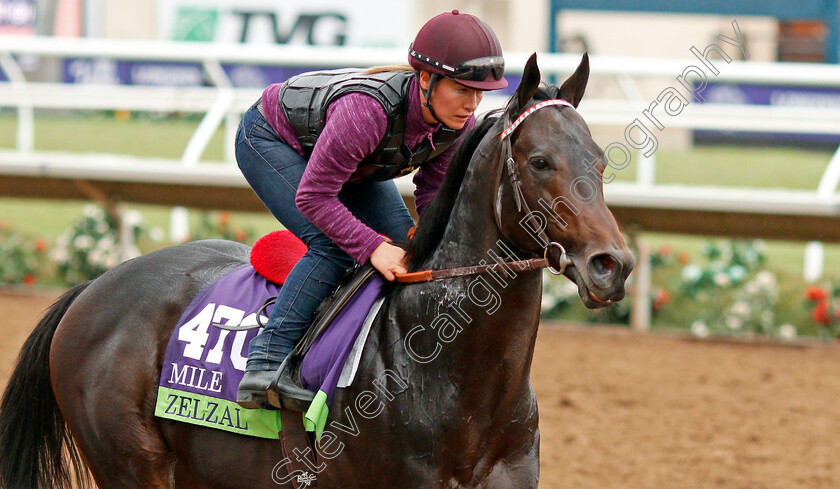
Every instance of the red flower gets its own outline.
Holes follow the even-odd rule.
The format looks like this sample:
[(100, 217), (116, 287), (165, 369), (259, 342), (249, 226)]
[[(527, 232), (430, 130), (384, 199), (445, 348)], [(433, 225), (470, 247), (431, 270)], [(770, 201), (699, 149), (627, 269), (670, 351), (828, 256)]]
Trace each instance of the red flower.
[(667, 290), (663, 289), (659, 289), (655, 291), (652, 306), (653, 310), (656, 311), (662, 308), (666, 304), (670, 302), (670, 295)]
[(35, 284), (37, 280), (35, 275), (31, 274), (25, 274), (22, 279), (22, 283), (26, 285), (31, 285)]
[(688, 264), (690, 261), (690, 257), (688, 253), (684, 251), (683, 251), (678, 254), (678, 261), (682, 264)]
[(248, 235), (246, 231), (242, 230), (237, 230), (235, 233), (234, 238), (236, 241), (243, 242), (248, 238)]
[(669, 257), (671, 254), (671, 250), (670, 246), (666, 245), (661, 245), (659, 251), (661, 255), (665, 257)]
[(224, 225), (230, 224), (231, 216), (230, 212), (220, 212), (218, 215), (218, 220), (219, 224)]
[(812, 319), (819, 324), (828, 325), (831, 323), (831, 319), (828, 313), (829, 304), (828, 300), (823, 299), (819, 301), (815, 307), (812, 312)]
[(817, 286), (811, 285), (806, 288), (805, 293), (806, 299), (813, 302), (822, 301), (826, 299), (828, 295), (827, 291)]
[(36, 249), (39, 253), (43, 253), (47, 250), (48, 246), (48, 244), (46, 240), (42, 238), (38, 239), (34, 242), (34, 244)]

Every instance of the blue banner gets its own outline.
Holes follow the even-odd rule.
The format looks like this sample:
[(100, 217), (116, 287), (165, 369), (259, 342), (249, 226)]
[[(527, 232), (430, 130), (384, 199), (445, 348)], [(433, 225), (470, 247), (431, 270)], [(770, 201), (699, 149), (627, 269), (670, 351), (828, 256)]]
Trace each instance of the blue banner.
[[(706, 103), (753, 105), (808, 108), (829, 108), (840, 109), (840, 88), (822, 87), (805, 87), (720, 83), (709, 83), (702, 93)], [(840, 144), (840, 135), (785, 133), (773, 133), (738, 131), (721, 131), (699, 130), (694, 132), (696, 141), (778, 141), (794, 143), (811, 143)]]
[[(64, 83), (158, 86), (194, 87), (209, 85), (200, 63), (140, 62), (77, 58), (64, 60), (62, 79)], [(238, 88), (264, 88), (271, 84), (283, 81), (292, 76), (315, 69), (311, 68), (224, 64), (223, 68), (234, 86)]]
[(0, 0), (0, 33), (5, 32), (10, 32), (17, 29), (33, 29), (35, 25), (37, 17), (37, 10), (35, 0)]

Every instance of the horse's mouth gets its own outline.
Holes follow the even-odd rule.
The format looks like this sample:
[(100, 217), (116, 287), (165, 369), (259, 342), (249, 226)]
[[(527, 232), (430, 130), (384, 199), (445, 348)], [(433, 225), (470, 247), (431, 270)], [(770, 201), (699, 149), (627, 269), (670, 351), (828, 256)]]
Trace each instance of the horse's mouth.
[(600, 291), (599, 295), (587, 282), (576, 266), (573, 264), (566, 267), (564, 275), (576, 284), (579, 296), (586, 308), (593, 309), (598, 309), (613, 305), (622, 299), (625, 295), (624, 286), (620, 287), (618, 291), (613, 293), (606, 291)]

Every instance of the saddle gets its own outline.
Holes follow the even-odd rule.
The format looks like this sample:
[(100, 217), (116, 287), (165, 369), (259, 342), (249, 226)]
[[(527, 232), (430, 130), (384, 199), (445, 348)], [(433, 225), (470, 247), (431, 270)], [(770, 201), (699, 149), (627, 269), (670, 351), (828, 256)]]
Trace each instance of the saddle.
[[(315, 318), (305, 334), (284, 361), (278, 370), (278, 374), (267, 393), (269, 404), (279, 408), (283, 407), (295, 411), (306, 412), (314, 395), (311, 391), (304, 389), (301, 380), (301, 367), (303, 358), (336, 317), (361, 288), (377, 273), (375, 268), (369, 264), (362, 266), (357, 265), (347, 270), (342, 278), (332, 292), (321, 304), (316, 311)], [(290, 382), (294, 385), (295, 389), (285, 388)]]

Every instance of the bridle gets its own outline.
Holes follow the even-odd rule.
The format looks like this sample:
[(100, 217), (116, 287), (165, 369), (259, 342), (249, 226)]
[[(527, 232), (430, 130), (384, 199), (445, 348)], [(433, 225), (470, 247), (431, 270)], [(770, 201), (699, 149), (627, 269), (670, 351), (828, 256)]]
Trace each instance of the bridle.
[[(510, 241), (504, 230), (502, 223), (501, 208), (502, 188), (501, 181), (506, 170), (513, 192), (514, 199), (519, 213), (524, 212), (533, 230), (538, 230), (539, 241), (545, 246), (543, 256), (546, 261), (546, 267), (552, 274), (559, 275), (563, 274), (566, 267), (572, 262), (568, 258), (564, 247), (559, 243), (551, 240), (545, 231), (544, 227), (539, 225), (525, 198), (522, 188), (522, 182), (519, 167), (513, 157), (511, 139), (514, 132), (524, 121), (528, 117), (541, 108), (553, 106), (565, 106), (575, 108), (571, 103), (563, 99), (549, 99), (535, 104), (518, 116), (514, 121), (510, 122), (507, 114), (503, 115), (505, 128), (499, 136), (502, 143), (500, 171), (497, 175), (495, 186), (496, 190), (493, 208), (497, 227), (501, 234)], [(553, 247), (560, 250), (560, 269), (554, 269), (548, 261), (548, 254)]]
[[(561, 275), (572, 262), (568, 257), (564, 247), (559, 243), (550, 239), (545, 231), (536, 220), (528, 205), (522, 190), (521, 174), (512, 154), (511, 136), (519, 125), (529, 116), (541, 108), (551, 106), (562, 106), (575, 107), (569, 102), (562, 99), (551, 99), (537, 103), (525, 111), (511, 123), (507, 114), (503, 115), (503, 130), (499, 136), (502, 143), (500, 169), (496, 176), (494, 187), (493, 209), (497, 228), (504, 238), (512, 242), (502, 226), (501, 205), (503, 175), (507, 174), (511, 185), (518, 212), (524, 212), (534, 230), (539, 230), (539, 239), (545, 245), (542, 258), (507, 261), (498, 260), (493, 264), (469, 266), (438, 270), (426, 270), (396, 275), (396, 281), (404, 283), (416, 283), (477, 274), (493, 271), (500, 271), (507, 275), (507, 270), (530, 271), (545, 268), (554, 275)], [(553, 268), (548, 257), (550, 252), (554, 247), (561, 252), (559, 269)]]

